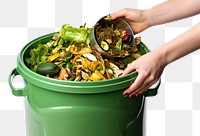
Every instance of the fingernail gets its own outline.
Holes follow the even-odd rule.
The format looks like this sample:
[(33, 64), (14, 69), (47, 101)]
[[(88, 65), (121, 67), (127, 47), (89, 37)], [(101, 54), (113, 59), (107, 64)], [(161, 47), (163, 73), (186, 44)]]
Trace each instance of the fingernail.
[(141, 93), (137, 93), (136, 96), (137, 97), (141, 95)]
[(128, 93), (124, 93), (123, 96), (126, 97), (128, 96)]
[(119, 75), (118, 73), (118, 77), (122, 76), (123, 73), (120, 73)]
[(135, 94), (130, 94), (129, 97), (130, 98), (135, 96)]

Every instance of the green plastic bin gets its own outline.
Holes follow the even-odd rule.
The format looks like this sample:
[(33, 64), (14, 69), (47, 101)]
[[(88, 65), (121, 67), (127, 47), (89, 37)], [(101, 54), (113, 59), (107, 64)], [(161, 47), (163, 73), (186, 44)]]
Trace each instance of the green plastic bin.
[[(137, 72), (133, 72), (125, 76), (113, 79), (101, 81), (89, 82), (62, 81), (45, 77), (33, 72), (25, 65), (24, 60), (29, 54), (30, 49), (35, 47), (41, 41), (45, 43), (51, 39), (54, 33), (51, 33), (40, 37), (30, 42), (22, 49), (17, 58), (17, 68), (14, 68), (10, 73), (8, 81), (11, 89), (14, 96), (24, 96), (25, 98), (26, 136), (143, 136), (143, 117), (145, 102), (145, 97), (156, 95), (159, 87), (159, 83), (155, 88), (149, 90), (144, 94), (138, 97), (129, 98), (125, 98), (122, 94), (125, 88), (129, 87), (133, 81), (137, 76)], [(24, 88), (15, 88), (13, 85), (13, 79), (18, 75), (22, 76), (25, 84)], [(142, 50), (148, 53), (148, 49), (145, 45)]]

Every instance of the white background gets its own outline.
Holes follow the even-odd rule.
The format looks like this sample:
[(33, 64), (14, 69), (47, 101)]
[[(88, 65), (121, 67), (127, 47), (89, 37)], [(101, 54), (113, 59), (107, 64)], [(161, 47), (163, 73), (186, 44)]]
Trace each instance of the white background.
[[(15, 135), (20, 136), (25, 136), (24, 102), (24, 98), (13, 96), (7, 81), (9, 74), (13, 68), (16, 68), (16, 57), (23, 47), (32, 40), (42, 35), (56, 31), (58, 31), (63, 24), (67, 23), (77, 27), (85, 23), (90, 27), (101, 17), (108, 14), (119, 10), (123, 8), (135, 8), (142, 9), (149, 8), (159, 3), (164, 2), (164, 0), (122, 0), (112, 0), (79, 0), (75, 1), (53, 0), (19, 0), (21, 1), (9, 0), (4, 1), (0, 0), (0, 37), (1, 41), (0, 58), (1, 65), (0, 70), (0, 136), (11, 136)], [(200, 130), (198, 129), (200, 125), (200, 55), (199, 51), (197, 51), (167, 66), (162, 76), (162, 83), (157, 96), (146, 98), (146, 136), (200, 136)], [(139, 34), (142, 38), (143, 42), (153, 51), (153, 50), (187, 30), (194, 25), (200, 20), (200, 16), (198, 15), (193, 17), (178, 21), (150, 28)], [(18, 85), (22, 85), (21, 81)]]

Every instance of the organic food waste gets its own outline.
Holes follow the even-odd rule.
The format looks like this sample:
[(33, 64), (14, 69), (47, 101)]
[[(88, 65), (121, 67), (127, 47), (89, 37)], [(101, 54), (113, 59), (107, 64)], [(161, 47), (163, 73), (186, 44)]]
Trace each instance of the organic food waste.
[(122, 47), (122, 43), (127, 41), (129, 37), (125, 30), (118, 30), (117, 27), (109, 26), (105, 29), (101, 29), (99, 28), (101, 32), (98, 33), (99, 40), (101, 40), (101, 46), (106, 50), (104, 51), (109, 51), (120, 50), (123, 56), (116, 58), (103, 58), (101, 55), (94, 47), (91, 43), (91, 33), (94, 28), (89, 28), (84, 25), (77, 28), (72, 26), (68, 24), (64, 24), (61, 28), (59, 32), (55, 32), (53, 36), (49, 41), (45, 43), (39, 42), (37, 46), (30, 50), (30, 56), (27, 58), (25, 58), (25, 63), (28, 68), (37, 73), (47, 77), (56, 79), (60, 80), (73, 81), (94, 81), (105, 80), (114, 78), (118, 78), (125, 68), (133, 61), (140, 57), (143, 53), (140, 47), (143, 43), (141, 41), (141, 37), (136, 37), (133, 46), (129, 47)]

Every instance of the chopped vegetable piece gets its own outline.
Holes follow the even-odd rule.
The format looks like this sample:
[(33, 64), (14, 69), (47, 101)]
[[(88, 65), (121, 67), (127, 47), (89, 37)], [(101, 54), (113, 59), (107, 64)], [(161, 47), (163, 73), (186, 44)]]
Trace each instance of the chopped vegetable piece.
[(56, 54), (49, 56), (47, 61), (50, 62), (51, 62), (60, 57), (60, 53), (56, 53)]
[(66, 41), (69, 41), (77, 43), (84, 43), (89, 44), (90, 42), (90, 34), (92, 29), (82, 26), (81, 28), (75, 28), (69, 25), (70, 24), (66, 24), (64, 25), (63, 25), (61, 29), (59, 34), (61, 37), (62, 38)]
[(58, 74), (60, 70), (58, 66), (57, 65), (53, 63), (47, 62), (48, 63), (43, 63), (39, 64), (36, 70), (37, 73), (45, 76), (50, 76), (50, 77), (54, 76)]
[(31, 70), (36, 71), (37, 65), (41, 63), (46, 62), (48, 57), (49, 46), (47, 44), (43, 44), (39, 43), (37, 47), (37, 48), (32, 49), (30, 52), (30, 58), (26, 58), (26, 61), (25, 59), (27, 66), (31, 68)]
[(106, 79), (100, 72), (96, 71), (93, 73), (92, 74), (89, 78), (89, 79), (93, 81), (102, 80)]
[(118, 42), (116, 44), (116, 48), (119, 50), (123, 49), (122, 48), (122, 39), (120, 38)]
[(100, 44), (103, 50), (108, 51), (109, 50), (109, 46), (107, 42), (105, 41), (101, 41), (101, 44)]
[(104, 17), (105, 20), (111, 20), (112, 16), (110, 15), (106, 15), (108, 16)]
[(127, 43), (131, 41), (131, 37), (129, 33), (126, 32), (124, 36), (122, 38), (124, 43), (125, 42)]
[(86, 47), (80, 48), (82, 49), (78, 51), (78, 47), (77, 46), (73, 44), (73, 45), (70, 46), (70, 49), (69, 49), (72, 54), (77, 54), (75, 55), (79, 54), (80, 55), (85, 54), (92, 53), (92, 51), (90, 47)]
[(64, 68), (62, 68), (59, 73), (59, 75), (58, 79), (60, 80), (64, 80), (69, 76), (67, 70)]

